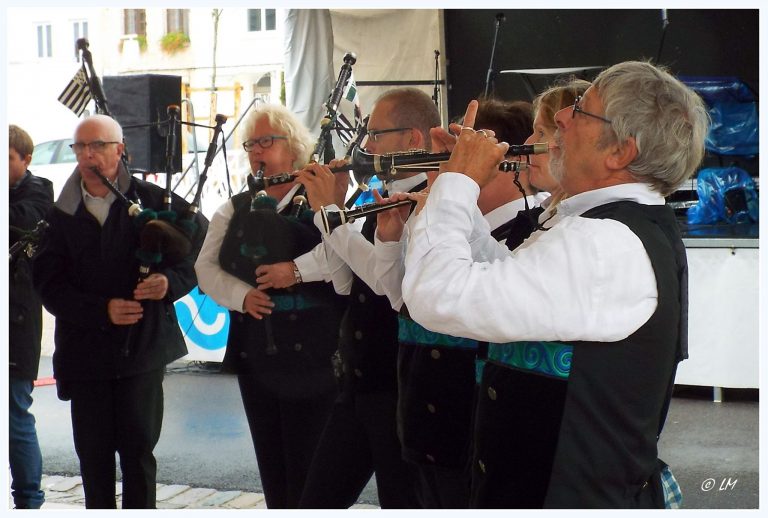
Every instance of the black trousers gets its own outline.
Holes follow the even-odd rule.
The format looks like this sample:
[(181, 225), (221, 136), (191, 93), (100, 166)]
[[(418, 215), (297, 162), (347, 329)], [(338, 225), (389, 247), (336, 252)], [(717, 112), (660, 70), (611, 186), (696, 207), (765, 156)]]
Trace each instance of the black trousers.
[(336, 388), (305, 398), (279, 398), (266, 390), (248, 374), (237, 375), (245, 411), (254, 446), (267, 507), (271, 509), (297, 508), (314, 452), (336, 396)]
[(153, 509), (156, 505), (156, 460), (152, 452), (160, 437), (163, 415), (163, 387), (164, 367), (148, 372), (122, 379), (99, 381), (66, 381), (66, 387), (71, 399), (71, 412), (75, 450), (79, 459), (85, 497), (86, 508), (115, 509), (116, 505), (115, 495), (116, 469), (115, 452), (119, 455), (123, 489), (122, 497), (124, 509)]
[(469, 504), (471, 481), (469, 465), (463, 468), (445, 468), (420, 464), (416, 466), (418, 474), (418, 495), (421, 507), (428, 509), (467, 509)]
[(400, 443), (396, 433), (396, 394), (392, 392), (375, 392), (355, 395), (344, 393), (337, 398), (314, 457), (300, 505), (301, 508), (333, 509), (348, 508), (355, 504), (366, 484), (375, 472), (379, 503), (382, 508), (402, 509), (407, 508), (418, 508), (415, 488), (416, 476), (414, 466), (407, 463), (402, 459)]

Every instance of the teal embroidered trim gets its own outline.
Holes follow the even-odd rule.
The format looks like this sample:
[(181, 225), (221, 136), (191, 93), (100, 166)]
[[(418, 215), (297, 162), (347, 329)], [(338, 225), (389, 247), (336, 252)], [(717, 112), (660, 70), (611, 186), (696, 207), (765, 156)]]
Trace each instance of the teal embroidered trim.
[(570, 372), (573, 349), (571, 345), (554, 342), (516, 342), (504, 344), (489, 344), (488, 359), (520, 369), (537, 372), (560, 378), (568, 378)]
[(317, 302), (306, 298), (300, 294), (295, 295), (278, 295), (272, 296), (271, 300), (275, 303), (275, 307), (273, 308), (273, 312), (292, 311), (300, 311), (310, 309), (321, 305)]
[(480, 385), (482, 381), (483, 370), (487, 360), (476, 358), (475, 363), (476, 384)]
[(399, 325), (398, 338), (400, 343), (404, 343), (429, 347), (438, 346), (469, 349), (477, 349), (478, 343), (476, 340), (455, 337), (430, 331), (409, 318), (398, 316)]

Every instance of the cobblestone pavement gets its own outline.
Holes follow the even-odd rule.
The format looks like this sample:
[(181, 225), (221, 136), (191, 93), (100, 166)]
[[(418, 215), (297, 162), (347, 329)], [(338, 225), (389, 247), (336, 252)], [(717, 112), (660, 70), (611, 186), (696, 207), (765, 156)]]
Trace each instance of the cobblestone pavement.
[[(220, 491), (210, 488), (194, 488), (187, 485), (175, 484), (167, 485), (157, 483), (157, 509), (267, 509), (263, 493), (257, 493), (238, 491)], [(45, 492), (45, 502), (42, 509), (84, 509), (84, 495), (81, 476), (68, 477), (55, 475), (44, 475), (41, 484)], [(116, 485), (117, 508), (121, 508), (121, 498), (122, 486), (119, 481)], [(376, 505), (358, 504), (352, 508), (365, 509), (377, 509)]]

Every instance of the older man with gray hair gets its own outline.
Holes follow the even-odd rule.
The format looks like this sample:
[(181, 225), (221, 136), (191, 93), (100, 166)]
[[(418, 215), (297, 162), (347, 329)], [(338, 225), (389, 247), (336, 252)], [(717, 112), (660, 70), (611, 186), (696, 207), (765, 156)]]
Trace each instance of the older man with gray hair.
[(540, 508), (619, 508), (664, 507), (666, 466), (657, 457), (657, 441), (666, 416), (677, 362), (686, 356), (687, 270), (685, 251), (673, 211), (665, 205), (664, 198), (695, 172), (702, 158), (708, 122), (705, 107), (696, 94), (664, 70), (644, 62), (624, 62), (604, 70), (575, 104), (556, 113), (557, 132), (550, 167), (568, 196), (558, 207), (556, 215), (504, 259), (485, 264), (472, 261), (469, 238), (477, 239), (477, 194), (493, 177), (489, 165), (501, 161), (508, 146), (489, 133), (471, 129), (476, 103), (472, 102), (445, 171), (434, 184), (416, 223), (407, 254), (403, 296), (414, 320), (431, 330), (490, 342), (478, 398), (472, 464), (472, 506), (477, 507)]
[[(122, 478), (122, 508), (154, 508), (156, 504), (156, 460), (152, 452), (160, 436), (163, 414), (163, 381), (165, 365), (188, 353), (176, 317), (173, 303), (195, 287), (194, 261), (208, 222), (197, 214), (197, 233), (190, 237), (190, 253), (179, 260), (159, 254), (150, 274), (140, 278), (139, 269), (143, 261), (136, 253), (141, 247), (142, 226), (129, 212), (119, 193), (127, 199), (139, 200), (146, 209), (159, 210), (165, 206), (162, 188), (131, 176), (121, 160), (124, 147), (121, 126), (107, 115), (95, 115), (82, 120), (76, 129), (72, 146), (78, 164), (47, 217), (50, 226), (41, 250), (34, 263), (34, 284), (47, 310), (56, 318), (53, 364), (59, 399), (71, 402), (73, 437), (82, 475), (86, 508), (115, 508), (115, 454), (119, 455)], [(176, 214), (186, 214), (189, 204), (174, 195), (171, 207)]]

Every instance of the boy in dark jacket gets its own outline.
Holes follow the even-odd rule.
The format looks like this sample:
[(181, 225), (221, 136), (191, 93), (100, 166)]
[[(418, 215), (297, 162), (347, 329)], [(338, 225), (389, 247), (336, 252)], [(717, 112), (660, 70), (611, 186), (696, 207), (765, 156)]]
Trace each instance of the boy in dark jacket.
[(33, 382), (37, 377), (41, 346), (42, 324), (42, 311), (41, 304), (33, 289), (31, 274), (31, 258), (24, 244), (33, 239), (32, 231), (53, 203), (53, 187), (49, 180), (33, 176), (28, 170), (33, 151), (33, 141), (24, 130), (14, 125), (9, 125), (9, 174), (10, 188), (9, 201), (10, 247), (19, 243), (18, 250), (12, 255), (9, 270), (9, 459), (12, 480), (11, 487), (15, 508), (39, 509), (44, 501), (44, 494), (40, 487), (42, 472), (42, 458), (35, 427), (35, 418), (29, 411), (32, 401)]

